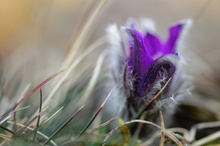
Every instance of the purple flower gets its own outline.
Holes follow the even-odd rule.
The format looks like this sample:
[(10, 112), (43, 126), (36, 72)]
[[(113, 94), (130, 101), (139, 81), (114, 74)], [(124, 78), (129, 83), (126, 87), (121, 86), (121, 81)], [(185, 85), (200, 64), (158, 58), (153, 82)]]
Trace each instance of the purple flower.
[[(127, 43), (122, 46), (128, 46), (129, 55), (125, 55), (125, 60), (124, 81), (124, 85), (125, 93), (127, 97), (128, 101), (128, 107), (132, 106), (136, 112), (143, 103), (149, 102), (159, 91), (174, 74), (176, 69), (175, 63), (172, 62), (167, 56), (177, 56), (176, 49), (176, 45), (179, 38), (184, 25), (182, 22), (173, 26), (169, 30), (169, 35), (168, 40), (164, 42), (159, 39), (155, 34), (148, 32), (145, 34), (143, 34), (133, 27), (129, 28), (123, 28), (127, 33), (127, 39), (128, 37)], [(162, 95), (167, 95), (168, 90), (169, 86), (168, 85)]]
[[(109, 112), (114, 116), (118, 115), (124, 118), (124, 120), (128, 120), (134, 117), (136, 117), (140, 110), (143, 111), (142, 107), (145, 107), (166, 84), (166, 86), (158, 98), (157, 97), (157, 102), (152, 103), (157, 106), (150, 106), (149, 111), (152, 114), (150, 111), (155, 111), (164, 107), (165, 107), (176, 92), (172, 88), (174, 84), (172, 78), (174, 78), (175, 73), (178, 69), (177, 62), (178, 64), (179, 57), (177, 53), (177, 44), (180, 39), (182, 30), (184, 29), (186, 24), (190, 24), (191, 21), (185, 21), (172, 26), (171, 26), (169, 30), (168, 38), (166, 41), (162, 41), (155, 33), (149, 32), (144, 33), (141, 30), (137, 29), (136, 25), (129, 25), (132, 27), (123, 27), (120, 34), (116, 25), (111, 25), (108, 29), (108, 40), (111, 44), (111, 48), (109, 50), (109, 55), (110, 59), (109, 62), (110, 68), (109, 75), (109, 79), (107, 83), (108, 87), (117, 87), (112, 96), (109, 100), (110, 106), (107, 107)], [(157, 109), (155, 110), (151, 110), (152, 108)]]

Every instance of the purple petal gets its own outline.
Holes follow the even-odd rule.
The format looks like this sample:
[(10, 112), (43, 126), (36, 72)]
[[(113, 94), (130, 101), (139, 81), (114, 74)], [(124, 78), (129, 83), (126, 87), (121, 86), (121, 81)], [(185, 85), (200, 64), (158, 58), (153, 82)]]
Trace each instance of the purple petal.
[(142, 93), (142, 82), (146, 73), (147, 73), (148, 68), (151, 64), (153, 61), (153, 60), (150, 54), (144, 45), (143, 38), (142, 34), (138, 31), (132, 28), (128, 28), (130, 29), (126, 29), (129, 34), (130, 38), (129, 43), (130, 50), (130, 54), (128, 58), (127, 59), (128, 66), (132, 72), (132, 76), (136, 79), (133, 84), (134, 85), (134, 89), (137, 89), (134, 94), (138, 94)]
[(153, 58), (156, 56), (158, 56), (158, 53), (162, 52), (163, 50), (161, 42), (158, 37), (150, 33), (147, 33), (145, 37), (144, 38), (144, 44), (147, 49)]
[(181, 33), (181, 31), (183, 27), (184, 24), (182, 23), (175, 25), (170, 28), (169, 31), (169, 37), (167, 41), (164, 46), (164, 54), (174, 54), (176, 50), (176, 43)]
[(130, 55), (128, 59), (128, 65), (135, 68), (136, 71), (142, 75), (144, 73), (146, 73), (147, 69), (153, 61), (153, 60), (150, 54), (146, 48), (145, 47), (143, 42), (143, 38), (142, 34), (138, 31), (132, 28), (128, 29), (127, 30), (131, 37), (129, 41), (130, 49)]

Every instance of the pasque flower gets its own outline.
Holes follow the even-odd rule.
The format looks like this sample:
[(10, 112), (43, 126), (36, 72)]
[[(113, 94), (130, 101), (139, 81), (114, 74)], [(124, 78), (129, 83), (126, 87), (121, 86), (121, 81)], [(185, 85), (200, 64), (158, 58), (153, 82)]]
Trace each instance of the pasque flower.
[[(129, 54), (125, 58), (125, 64), (126, 68), (124, 74), (125, 78), (124, 79), (125, 84), (124, 84), (126, 91), (125, 91), (128, 99), (131, 103), (130, 105), (134, 106), (134, 109), (137, 110), (143, 102), (148, 102), (165, 84), (172, 77), (174, 73), (176, 68), (175, 63), (168, 59), (164, 59), (165, 56), (172, 55), (177, 56), (176, 49), (177, 42), (182, 30), (184, 23), (180, 23), (173, 26), (169, 28), (169, 36), (167, 41), (163, 42), (154, 34), (148, 32), (145, 34), (143, 34), (134, 28), (123, 28), (127, 32), (128, 38), (128, 42)], [(129, 85), (127, 81), (131, 81)]]
[[(113, 76), (113, 85), (118, 87), (113, 98), (115, 108), (110, 108), (111, 112), (115, 109), (115, 112), (122, 112), (125, 119), (130, 119), (135, 116), (142, 106), (150, 102), (155, 95), (164, 87), (167, 82), (168, 84), (161, 94), (158, 100), (168, 99), (168, 98), (172, 97), (172, 93), (169, 92), (169, 90), (173, 76), (174, 76), (177, 66), (178, 59), (177, 46), (178, 42), (185, 24), (184, 21), (170, 27), (168, 37), (166, 41), (162, 41), (156, 34), (148, 31), (144, 33), (132, 25), (129, 27), (122, 27), (120, 33), (117, 28), (115, 24), (108, 29), (109, 35), (109, 40), (112, 45), (110, 52), (111, 56), (111, 60)], [(124, 100), (124, 104), (122, 103)]]

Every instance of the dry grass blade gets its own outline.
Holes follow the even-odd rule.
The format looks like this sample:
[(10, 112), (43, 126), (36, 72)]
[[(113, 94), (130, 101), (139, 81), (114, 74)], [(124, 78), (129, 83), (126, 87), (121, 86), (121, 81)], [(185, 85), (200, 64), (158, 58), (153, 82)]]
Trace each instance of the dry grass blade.
[(155, 138), (160, 136), (161, 135), (161, 131), (159, 130), (157, 131), (152, 135), (150, 139), (146, 141), (139, 145), (142, 146), (147, 146), (153, 143), (153, 142)]
[(4, 118), (0, 121), (0, 125), (6, 121), (12, 116), (10, 115)]
[(151, 100), (148, 104), (144, 105), (143, 106), (140, 111), (137, 115), (138, 116), (134, 118), (136, 119), (141, 115), (142, 115), (143, 112), (146, 111), (146, 110), (159, 96), (167, 86), (168, 84), (171, 80), (171, 77), (161, 89)]
[(201, 129), (209, 128), (220, 127), (220, 121), (216, 121), (214, 122), (200, 123), (195, 125), (190, 129), (189, 138), (190, 139), (186, 139), (190, 142), (191, 142), (195, 139), (196, 131), (196, 130)]
[(165, 137), (163, 130), (164, 132), (165, 130), (164, 121), (162, 113), (162, 111), (158, 112), (160, 113), (161, 127), (161, 137), (160, 146), (163, 146), (164, 145)]
[[(129, 143), (131, 144), (129, 145), (136, 145), (138, 139), (142, 128), (143, 127), (143, 123), (138, 123), (138, 125), (135, 131), (135, 132), (131, 138), (132, 138)], [(143, 113), (140, 118), (140, 120), (144, 120), (146, 118), (147, 112), (146, 111), (144, 112)]]
[[(144, 146), (151, 145), (156, 138), (160, 136), (161, 136), (161, 130), (159, 130), (153, 134), (150, 139), (141, 144), (140, 146)], [(176, 134), (175, 135), (176, 137)], [(174, 138), (175, 140), (175, 137)], [(182, 137), (181, 136), (181, 138), (182, 138)]]
[(4, 140), (11, 141), (12, 139), (11, 135), (0, 134), (0, 137), (4, 139)]
[(74, 62), (72, 62), (75, 57), (76, 53), (77, 52), (86, 36), (87, 33), (91, 27), (95, 19), (100, 11), (104, 6), (107, 1), (108, 0), (102, 0), (99, 4), (98, 6), (92, 14), (87, 23), (85, 23), (85, 26), (79, 34), (72, 46), (69, 53), (67, 54), (69, 54), (63, 64), (61, 68), (64, 69), (68, 68), (64, 75), (58, 82), (54, 87), (45, 101), (43, 106), (47, 104), (54, 95), (59, 88), (66, 79), (77, 65), (91, 52), (106, 41), (102, 38), (98, 40), (91, 46), (81, 55), (77, 58), (76, 58)]
[[(17, 125), (24, 128), (24, 127), (28, 129), (29, 130), (33, 131), (34, 129), (25, 125), (18, 123), (16, 123)], [(44, 134), (38, 131), (37, 132), (38, 135), (43, 137), (45, 139), (49, 139), (47, 138), (49, 137)], [(52, 140), (50, 140), (50, 142), (53, 146), (57, 146), (57, 144)], [(6, 121), (10, 124), (13, 124), (15, 122), (11, 121)]]
[(73, 60), (76, 54), (76, 53), (80, 47), (84, 39), (86, 38), (87, 34), (95, 20), (95, 19), (101, 10), (104, 6), (106, 4), (107, 0), (102, 0), (99, 4), (98, 6), (89, 18), (89, 19), (85, 24), (85, 26), (79, 34), (72, 46), (69, 53), (67, 54), (69, 54), (66, 58), (66, 59), (63, 64), (62, 69), (64, 69), (68, 67), (69, 67)]
[(84, 129), (83, 127), (83, 129), (79, 134), (77, 137), (78, 138), (83, 134), (95, 119), (101, 111), (106, 103), (108, 99), (113, 91), (113, 89), (112, 89), (102, 104), (98, 109), (89, 122), (85, 127)]
[(48, 122), (50, 120), (58, 113), (63, 109), (63, 106), (59, 109), (52, 115), (39, 126), (42, 126)]
[(159, 132), (161, 137), (160, 146), (163, 146), (165, 141), (165, 135), (168, 137), (179, 146), (183, 146), (183, 144), (171, 133), (166, 130), (164, 126), (164, 121), (163, 116), (161, 110), (160, 112), (161, 126), (161, 130), (160, 130), (155, 133), (154, 134), (150, 139), (145, 142), (141, 144), (141, 146), (150, 145), (153, 141), (155, 138), (159, 136)]
[(187, 129), (181, 128), (170, 128), (166, 130), (172, 133), (175, 133), (173, 132), (178, 133), (180, 133), (184, 136), (182, 137), (179, 136), (179, 138), (187, 140), (189, 139), (189, 131)]
[(27, 109), (31, 107), (32, 106), (25, 106), (27, 107), (23, 107), (15, 110), (14, 112), (17, 112), (15, 113), (20, 112)]
[(20, 112), (24, 110), (29, 108), (31, 106), (27, 106), (22, 108), (17, 109), (13, 112), (14, 114), (14, 115), (13, 119), (14, 123), (12, 127), (13, 130), (11, 130), (15, 132), (13, 133), (17, 133), (16, 120), (16, 116), (17, 112)]
[[(82, 30), (85, 23), (86, 25), (86, 21), (89, 17), (90, 12), (91, 14), (93, 7), (94, 9), (95, 2), (94, 4), (94, 0), (91, 0), (86, 3), (86, 7), (85, 7), (83, 12), (80, 14), (82, 16), (79, 16), (79, 19), (82, 19), (76, 22), (78, 23), (74, 26), (77, 26), (75, 27), (76, 33), (74, 33), (72, 37), (74, 38), (71, 40), (76, 40), (76, 37), (79, 36), (80, 32), (82, 32)], [(74, 45), (72, 44), (71, 44), (72, 46), (69, 47), (71, 47), (70, 50), (72, 47)]]
[[(17, 112), (15, 110), (13, 113), (13, 119), (14, 123), (16, 123), (17, 119), (16, 120), (17, 115), (16, 117), (17, 113), (16, 115)], [(17, 124), (13, 124), (12, 129), (13, 132), (14, 130), (14, 133), (17, 133), (17, 129), (16, 125)]]
[(91, 78), (84, 94), (80, 99), (80, 102), (79, 100), (78, 105), (81, 105), (85, 103), (85, 101), (89, 100), (87, 99), (93, 90), (98, 79), (100, 73), (101, 67), (105, 58), (107, 54), (107, 51), (104, 51), (99, 57), (96, 63), (96, 65)]
[(106, 38), (104, 37), (103, 37), (99, 39), (85, 51), (76, 59), (66, 71), (64, 75), (58, 82), (54, 87), (46, 99), (43, 104), (43, 106), (48, 104), (48, 103), (57, 91), (62, 84), (68, 77), (75, 68), (76, 67), (78, 66), (81, 61), (93, 51), (99, 47), (97, 46), (99, 46), (105, 43), (106, 42)]
[(0, 145), (0, 146), (4, 146), (6, 142), (6, 140), (5, 140), (1, 142)]
[(51, 80), (58, 75), (64, 71), (61, 71), (48, 78), (38, 85), (32, 90), (21, 99), (10, 109), (2, 116), (0, 118), (0, 122), (1, 124), (3, 120), (7, 117), (10, 112), (12, 112), (22, 103), (33, 94), (40, 88), (46, 84), (47, 82)]
[(163, 146), (165, 141), (165, 134), (167, 136), (179, 146), (183, 146), (181, 142), (172, 134), (165, 129), (163, 115), (162, 116), (162, 111), (160, 111), (161, 126), (161, 137), (160, 146)]
[[(34, 132), (38, 133), (37, 132), (42, 126), (43, 128), (43, 124), (44, 125), (51, 119), (59, 112), (64, 108), (62, 107), (59, 109), (52, 115), (46, 120), (39, 125), (38, 128), (36, 128), (32, 131), (29, 133), (29, 135)], [(28, 136), (27, 134), (26, 137)]]
[[(37, 131), (39, 126), (40, 120), (40, 115), (37, 120), (37, 122), (34, 135), (33, 140), (34, 142), (37, 134)], [(39, 113), (41, 113), (42, 105), (42, 89), (40, 89), (40, 100)]]
[(101, 128), (106, 126), (114, 121), (118, 119), (119, 118), (113, 118), (109, 120), (95, 128), (88, 130), (89, 132), (93, 132), (100, 129)]
[(140, 120), (133, 120), (126, 122), (123, 124), (115, 128), (108, 133), (104, 140), (103, 145), (105, 145), (106, 141), (108, 141), (112, 134), (113, 136), (114, 132), (118, 130), (122, 127), (129, 124), (136, 123), (142, 123), (151, 125), (159, 129), (161, 129), (161, 127), (152, 122), (148, 121)]
[[(24, 132), (26, 127), (30, 127), (29, 126), (30, 124), (34, 122), (34, 120), (35, 120), (39, 117), (40, 117), (42, 113), (48, 109), (49, 108), (45, 108), (42, 112), (38, 113), (35, 117), (34, 115), (34, 118), (31, 119), (30, 122), (27, 123), (25, 128), (24, 126), (22, 129), (20, 129), (18, 133), (20, 133)], [(16, 122), (15, 121), (15, 123), (16, 123)]]
[[(133, 140), (131, 141), (136, 141), (136, 140), (138, 137), (140, 133), (142, 126), (143, 128), (143, 123), (138, 123), (138, 124), (137, 128), (133, 137), (132, 136)], [(140, 118), (140, 120), (144, 120), (146, 117), (146, 113), (148, 112), (143, 112), (143, 113)]]
[(208, 144), (206, 143), (210, 142), (214, 140), (220, 139), (220, 131), (216, 132), (205, 137), (192, 143), (191, 146), (198, 146)]
[(168, 137), (179, 146), (183, 146), (183, 145), (174, 135), (167, 131), (163, 131), (166, 136)]
[(43, 143), (43, 146), (44, 146), (59, 132), (74, 118), (85, 106), (86, 105), (84, 105), (79, 108), (78, 109), (78, 110), (69, 117), (56, 131)]

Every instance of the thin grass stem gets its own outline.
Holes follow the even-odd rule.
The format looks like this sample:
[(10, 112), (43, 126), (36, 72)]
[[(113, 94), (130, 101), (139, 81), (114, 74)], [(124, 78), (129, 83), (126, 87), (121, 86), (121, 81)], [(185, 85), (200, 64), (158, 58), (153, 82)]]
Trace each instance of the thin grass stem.
[[(37, 134), (37, 131), (39, 126), (40, 120), (40, 115), (37, 120), (37, 122), (34, 134), (33, 140), (34, 142)], [(42, 105), (42, 89), (40, 89), (40, 100), (39, 113), (41, 113)]]
[(73, 118), (86, 106), (84, 105), (82, 106), (73, 114), (57, 129), (43, 144), (43, 146), (44, 146), (59, 132), (73, 119)]
[(88, 123), (79, 134), (77, 137), (78, 138), (84, 133), (95, 119), (101, 111), (106, 103), (111, 94), (113, 90), (114, 89), (112, 89), (102, 104), (98, 109), (94, 115), (93, 116)]

